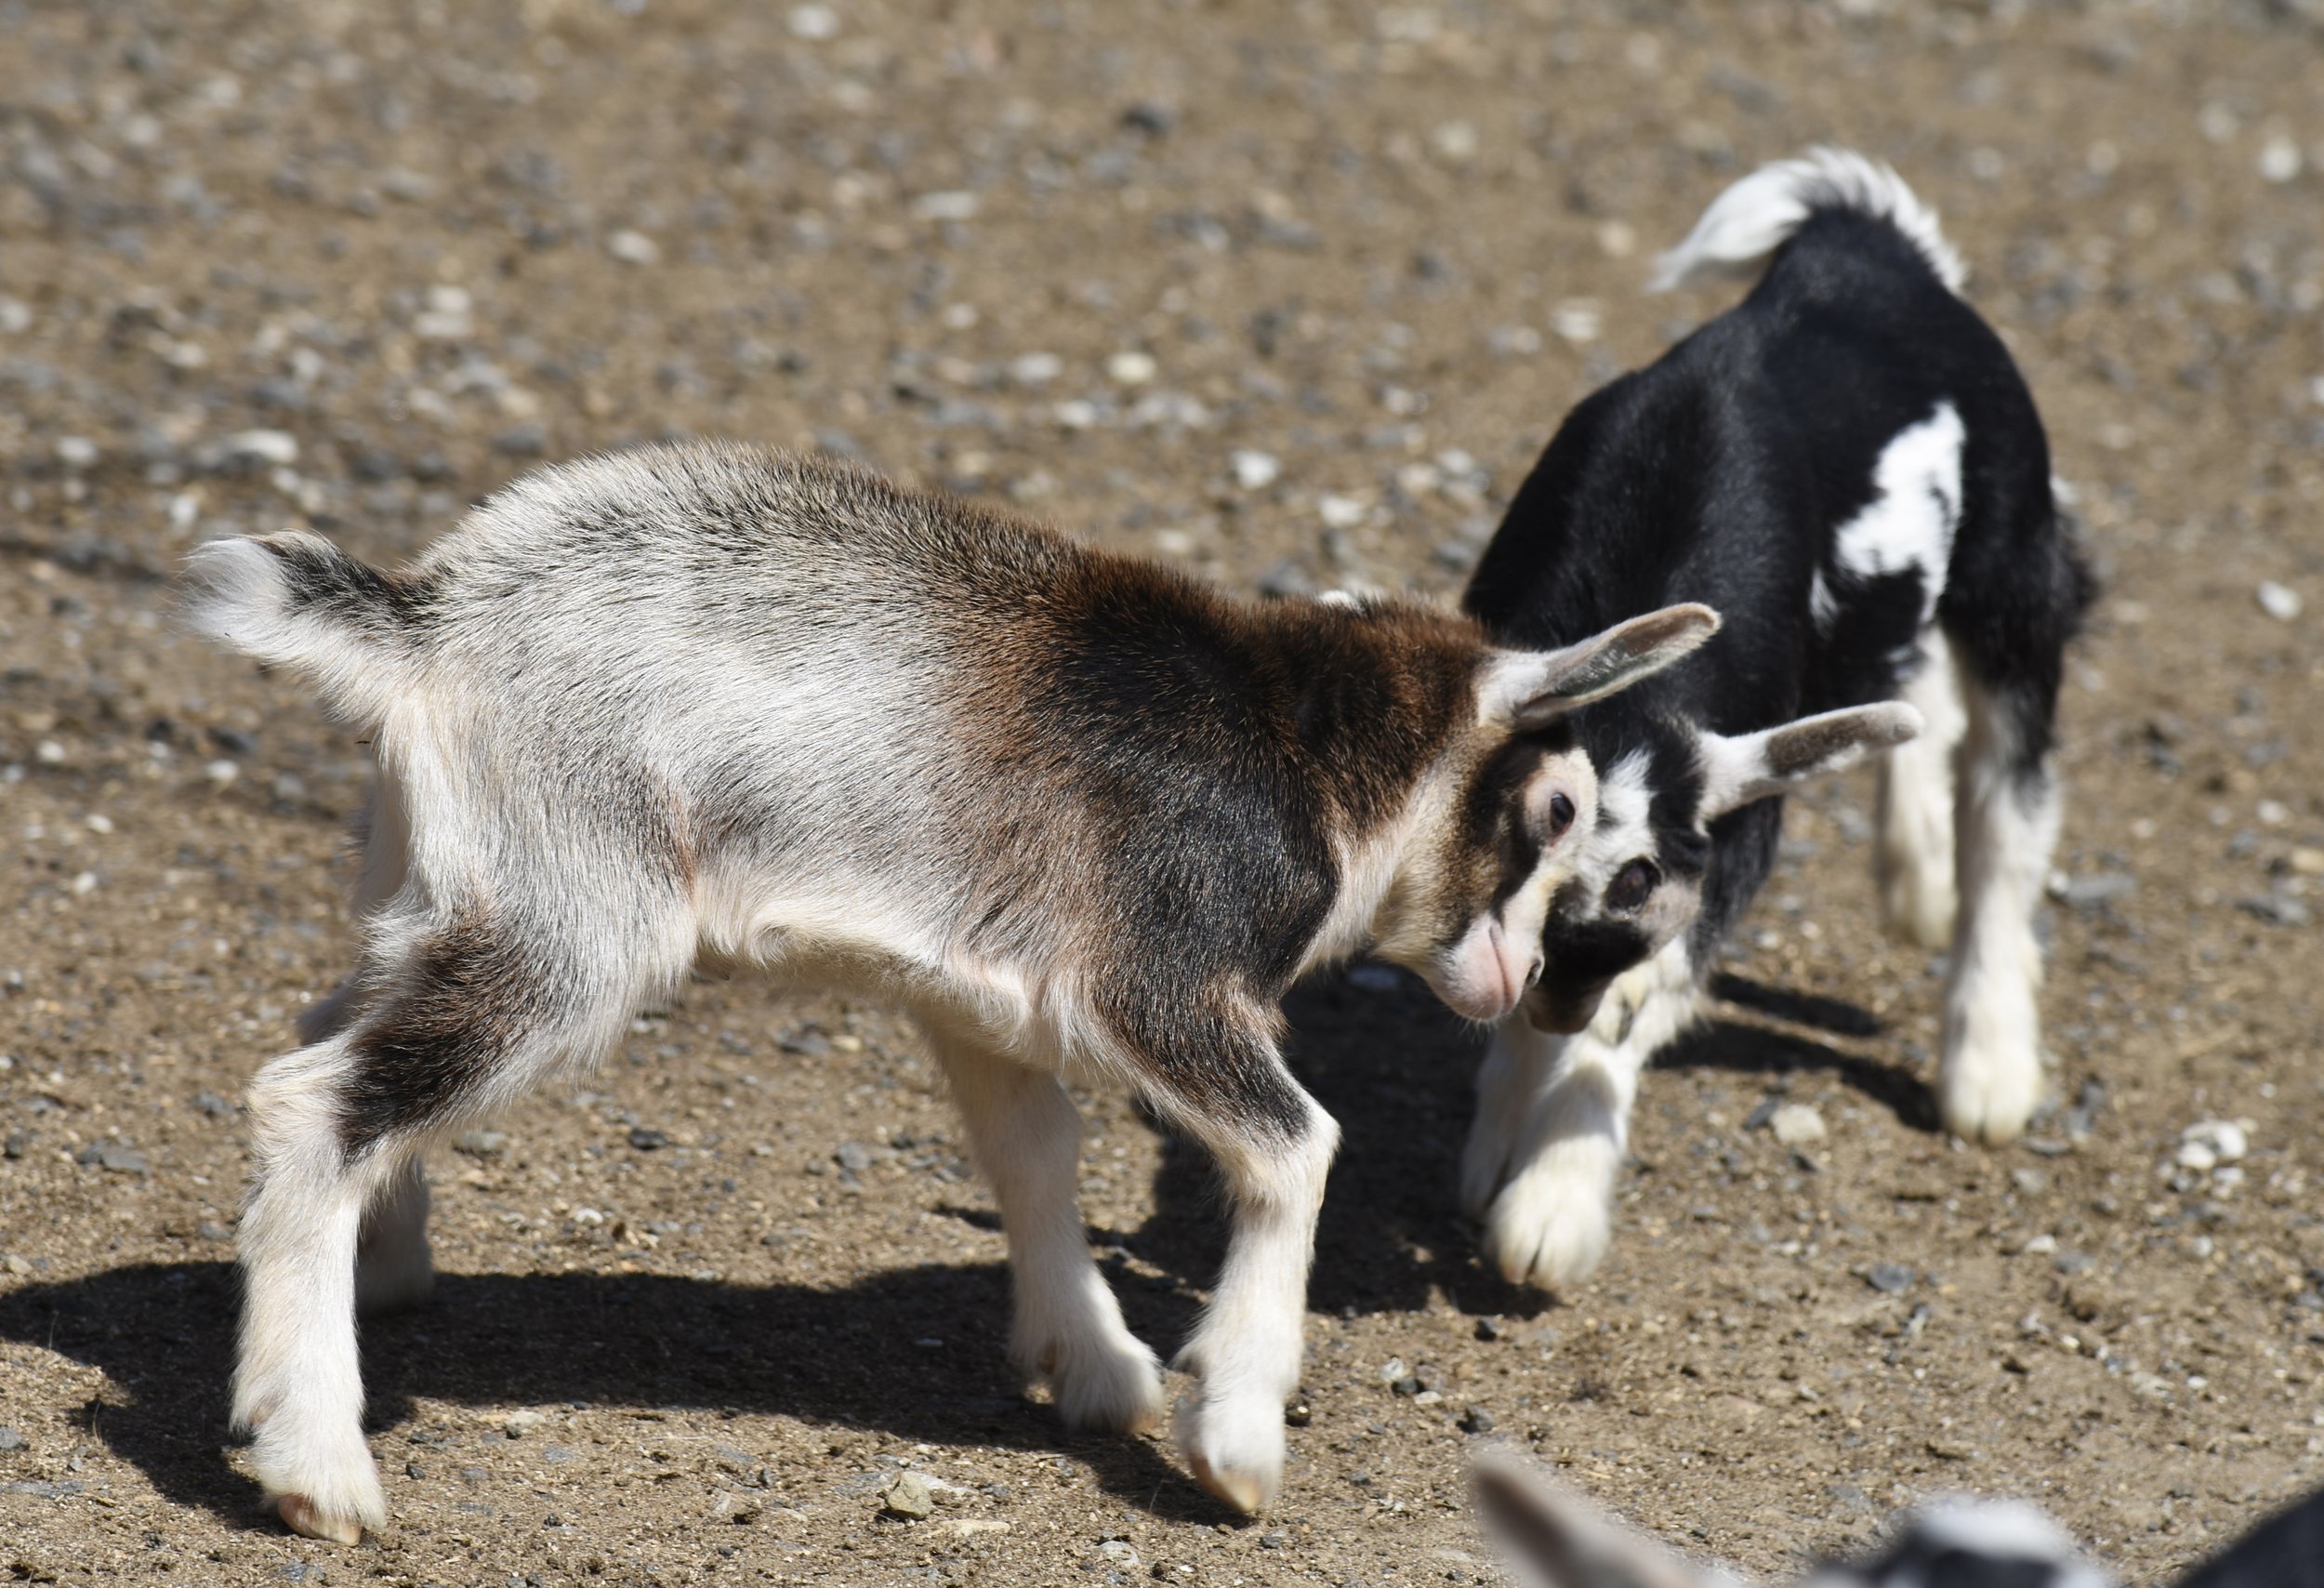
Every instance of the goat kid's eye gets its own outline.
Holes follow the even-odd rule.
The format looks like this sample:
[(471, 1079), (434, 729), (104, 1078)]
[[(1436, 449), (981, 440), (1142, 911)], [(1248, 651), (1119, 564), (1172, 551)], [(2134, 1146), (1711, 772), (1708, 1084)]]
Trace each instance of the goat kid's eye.
[(1576, 808), (1571, 799), (1562, 792), (1552, 795), (1548, 804), (1548, 834), (1552, 839), (1562, 836), (1571, 826), (1577, 814)]
[(1621, 869), (1608, 887), (1605, 895), (1605, 907), (1615, 913), (1629, 913), (1642, 907), (1660, 880), (1658, 870), (1651, 862), (1640, 859), (1631, 861)]

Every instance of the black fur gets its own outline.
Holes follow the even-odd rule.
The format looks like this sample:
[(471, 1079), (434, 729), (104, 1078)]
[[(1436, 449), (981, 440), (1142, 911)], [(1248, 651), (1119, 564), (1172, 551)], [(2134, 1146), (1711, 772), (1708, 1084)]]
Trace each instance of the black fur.
[[(1652, 857), (1668, 877), (1700, 876), (1704, 901), (1691, 943), (1699, 968), (1766, 879), (1780, 827), (1780, 800), (1761, 801), (1700, 829), (1693, 733), (1744, 734), (1812, 713), (1894, 698), (1914, 656), (1924, 592), (1915, 572), (1857, 578), (1837, 563), (1838, 529), (1876, 498), (1875, 467), (1890, 442), (1950, 403), (1962, 421), (1961, 508), (1936, 619), (1967, 671), (2001, 702), (2013, 730), (2013, 774), (2031, 779), (2049, 750), (2064, 650), (2093, 596), (2092, 579), (2053, 493), (2047, 441), (2029, 392), (1996, 335), (1940, 279), (1917, 246), (1882, 218), (1835, 206), (1815, 212), (1782, 247), (1754, 291), (1651, 364), (1591, 394), (1567, 418), (1517, 496), (1475, 573), (1463, 602), (1504, 643), (1565, 644), (1625, 615), (1682, 600), (1709, 602), (1723, 613), (1723, 631), (1695, 657), (1571, 719), (1601, 774), (1633, 751), (1650, 757)], [(1560, 939), (1591, 901), (1560, 898), (1548, 932), (1544, 997), (1571, 1001), (1623, 966), (1604, 934)], [(1819, 626), (1811, 598), (1820, 571), (1837, 614)]]

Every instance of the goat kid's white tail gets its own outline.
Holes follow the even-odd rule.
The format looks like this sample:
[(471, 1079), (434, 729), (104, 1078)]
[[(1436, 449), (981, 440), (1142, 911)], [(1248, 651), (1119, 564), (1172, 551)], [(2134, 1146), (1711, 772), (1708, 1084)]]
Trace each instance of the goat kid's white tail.
[(235, 537), (202, 545), (191, 555), (184, 578), (183, 616), (197, 630), (258, 661), (293, 669), (312, 680), (327, 707), (351, 721), (369, 724), (382, 721), (409, 681), (409, 652), (405, 638), (407, 597), (393, 581), (311, 532), (292, 531), (270, 536)]
[(1731, 186), (1711, 204), (1684, 241), (1658, 258), (1648, 289), (1656, 293), (1725, 278), (1749, 278), (1816, 212), (1838, 209), (1885, 219), (1916, 246), (1948, 289), (1960, 293), (1967, 276), (1965, 263), (1943, 235), (1935, 212), (1921, 201), (1891, 166), (1852, 151), (1819, 146), (1796, 158), (1766, 165)]

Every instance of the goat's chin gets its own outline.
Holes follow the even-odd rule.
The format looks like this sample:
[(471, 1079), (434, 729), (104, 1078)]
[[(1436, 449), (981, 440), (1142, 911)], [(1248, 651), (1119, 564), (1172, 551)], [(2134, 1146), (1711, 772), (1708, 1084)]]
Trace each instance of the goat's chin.
[(1489, 973), (1474, 975), (1430, 974), (1426, 978), (1441, 1001), (1455, 1013), (1472, 1022), (1492, 1024), (1507, 1017), (1517, 1005), (1522, 993), (1497, 963)]
[(1525, 1011), (1529, 1023), (1538, 1030), (1551, 1035), (1571, 1036), (1585, 1030), (1591, 1024), (1603, 998), (1603, 992), (1578, 999), (1549, 999), (1538, 995), (1525, 999)]

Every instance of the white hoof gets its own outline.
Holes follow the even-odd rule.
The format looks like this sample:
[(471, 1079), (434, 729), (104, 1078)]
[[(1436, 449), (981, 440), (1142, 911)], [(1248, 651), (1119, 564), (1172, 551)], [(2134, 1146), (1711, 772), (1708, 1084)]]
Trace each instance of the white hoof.
[(1570, 1293), (1596, 1271), (1610, 1242), (1611, 1162), (1579, 1162), (1611, 1156), (1589, 1149), (1590, 1144), (1569, 1142), (1559, 1145), (1509, 1182), (1493, 1202), (1486, 1218), (1484, 1245), (1486, 1257), (1511, 1283), (1536, 1285), (1559, 1294)]
[(1883, 871), (1881, 892), (1883, 924), (1890, 934), (1903, 943), (1933, 952), (1944, 951), (1951, 945), (1957, 910), (1957, 897), (1950, 867), (1924, 867), (1909, 862)]
[(2006, 1046), (1967, 1044), (1948, 1053), (1939, 1080), (1940, 1113), (1948, 1130), (1966, 1140), (1998, 1146), (2014, 1140), (2024, 1131), (2040, 1100), (2042, 1080), (2038, 1054), (2030, 1045), (2011, 1044)]
[(1160, 1426), (1165, 1403), (1158, 1359), (1143, 1343), (1123, 1331), (1106, 1336), (1021, 1344), (1010, 1352), (1021, 1371), (1050, 1385), (1061, 1417), (1072, 1428), (1142, 1435)]
[(1180, 1401), (1176, 1423), (1178, 1441), (1194, 1476), (1207, 1491), (1248, 1515), (1265, 1510), (1279, 1491), (1286, 1445), (1282, 1400), (1262, 1396), (1241, 1395), (1217, 1399), (1199, 1395)]
[(256, 1429), (251, 1462), (267, 1498), (285, 1526), (305, 1536), (344, 1544), (357, 1543), (365, 1528), (379, 1529), (387, 1524), (388, 1507), (377, 1470), (357, 1425), (328, 1432), (300, 1426), (287, 1411), (247, 1413), (238, 1407), (235, 1424)]

